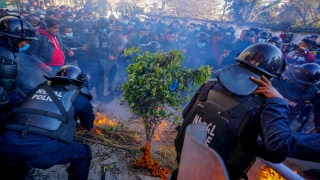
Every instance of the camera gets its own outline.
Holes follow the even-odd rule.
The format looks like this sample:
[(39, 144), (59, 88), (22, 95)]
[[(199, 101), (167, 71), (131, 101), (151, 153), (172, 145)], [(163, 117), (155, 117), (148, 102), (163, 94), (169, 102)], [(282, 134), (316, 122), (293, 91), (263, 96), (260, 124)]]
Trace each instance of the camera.
[(290, 53), (288, 52), (294, 51), (300, 47), (296, 44), (284, 44), (284, 46), (288, 46), (286, 50), (284, 51), (288, 53)]

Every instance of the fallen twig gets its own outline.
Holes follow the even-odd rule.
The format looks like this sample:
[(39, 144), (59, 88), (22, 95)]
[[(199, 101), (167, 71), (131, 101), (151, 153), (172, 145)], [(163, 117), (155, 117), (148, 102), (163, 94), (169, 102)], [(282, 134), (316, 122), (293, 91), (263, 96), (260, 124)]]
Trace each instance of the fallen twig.
[(133, 149), (131, 149), (124, 147), (110, 144), (97, 141), (86, 138), (76, 135), (74, 135), (74, 137), (84, 140), (95, 143), (111, 147), (115, 148), (120, 149), (131, 151)]

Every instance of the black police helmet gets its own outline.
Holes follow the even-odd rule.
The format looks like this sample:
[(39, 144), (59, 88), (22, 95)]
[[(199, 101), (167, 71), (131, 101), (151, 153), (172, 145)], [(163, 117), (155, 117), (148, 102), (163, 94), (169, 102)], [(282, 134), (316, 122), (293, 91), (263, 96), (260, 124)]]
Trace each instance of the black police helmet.
[(299, 66), (295, 66), (284, 73), (285, 74), (283, 75), (299, 84), (319, 84), (320, 82), (320, 65), (319, 65), (315, 63), (308, 63)]
[(208, 35), (206, 34), (207, 33), (201, 32), (197, 34), (196, 37), (196, 42), (201, 41), (208, 41)]
[(236, 58), (235, 58), (237, 61), (267, 77), (268, 78), (276, 77), (280, 78), (281, 75), (284, 71), (286, 67), (286, 62), (283, 57), (283, 55), (279, 48), (276, 47), (272, 45), (263, 43), (258, 43), (252, 45), (248, 47)]
[(268, 39), (270, 34), (270, 33), (263, 31), (264, 32), (260, 32), (257, 37), (259, 38)]
[(272, 36), (274, 37), (269, 38), (267, 42), (274, 42), (278, 48), (281, 48), (283, 44), (282, 41), (282, 39), (281, 38), (277, 36)]
[(107, 18), (101, 17), (98, 19), (97, 19), (96, 23), (96, 27), (101, 28), (108, 28), (110, 24), (109, 20)]
[(81, 69), (76, 66), (72, 65), (64, 65), (66, 66), (62, 66), (53, 77), (49, 77), (45, 75), (43, 76), (47, 79), (53, 82), (54, 83), (61, 84), (70, 83), (75, 85), (78, 86), (86, 85), (87, 84), (87, 80), (86, 76), (81, 70)]
[(35, 38), (35, 32), (32, 27), (31, 24), (26, 21), (24, 17), (16, 16), (6, 16), (0, 19), (0, 34), (7, 37), (12, 38), (14, 38), (24, 40), (37, 40), (37, 38)]

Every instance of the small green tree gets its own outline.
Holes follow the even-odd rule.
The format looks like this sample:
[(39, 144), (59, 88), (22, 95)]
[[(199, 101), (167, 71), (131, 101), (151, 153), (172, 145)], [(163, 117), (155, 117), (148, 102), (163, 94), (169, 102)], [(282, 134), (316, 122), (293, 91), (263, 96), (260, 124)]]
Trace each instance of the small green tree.
[[(203, 66), (197, 69), (187, 69), (180, 65), (184, 57), (180, 51), (175, 50), (167, 53), (160, 53), (162, 52), (153, 53), (145, 52), (133, 58), (133, 64), (129, 65), (126, 70), (128, 74), (128, 81), (123, 84), (122, 89), (125, 100), (128, 101), (131, 110), (141, 117), (141, 119), (145, 127), (146, 133), (146, 140), (150, 142), (156, 129), (163, 119), (168, 118), (174, 118), (174, 123), (178, 122), (179, 118), (176, 114), (169, 110), (167, 106), (173, 107), (174, 109), (178, 110), (180, 104), (188, 98), (181, 98), (180, 91), (183, 90), (189, 92), (190, 89), (194, 89), (205, 82), (209, 77), (211, 73), (209, 66)], [(124, 51), (126, 56), (131, 54), (138, 53), (141, 49), (133, 47)], [(173, 81), (179, 82), (177, 87), (174, 91), (172, 87), (175, 83)]]

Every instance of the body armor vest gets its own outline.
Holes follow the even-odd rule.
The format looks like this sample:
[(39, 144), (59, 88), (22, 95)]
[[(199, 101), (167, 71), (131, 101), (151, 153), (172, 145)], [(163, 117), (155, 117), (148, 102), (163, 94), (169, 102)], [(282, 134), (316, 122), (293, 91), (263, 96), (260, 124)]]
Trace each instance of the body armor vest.
[(0, 47), (0, 84), (4, 89), (7, 93), (9, 93), (13, 92), (16, 88), (17, 87), (16, 83), (16, 79), (18, 75), (18, 65), (16, 61), (14, 60), (15, 58), (13, 53), (9, 50), (3, 47)]
[(5, 128), (8, 129), (21, 131), (21, 136), (26, 137), (29, 132), (38, 134), (50, 137), (64, 142), (69, 143), (73, 141), (74, 132), (76, 127), (76, 122), (74, 118), (74, 112), (73, 103), (79, 92), (78, 87), (71, 85), (64, 85), (50, 84), (49, 82), (45, 82), (30, 92), (17, 108), (13, 109), (13, 110), (8, 118), (8, 123)]
[(250, 117), (250, 111), (255, 108), (259, 107), (264, 101), (263, 97), (257, 96), (244, 102), (240, 103), (238, 99), (215, 90), (211, 88), (218, 82), (216, 81), (211, 81), (201, 87), (200, 92), (195, 102), (185, 118), (175, 141), (176, 150), (179, 157), (182, 150), (183, 142), (186, 128), (189, 124), (201, 122), (207, 126), (207, 134), (206, 145), (216, 150), (223, 159), (228, 170), (230, 179), (236, 179), (240, 177), (247, 179), (246, 173), (255, 161), (255, 157), (253, 153), (244, 151), (241, 141), (245, 138), (241, 136)]

